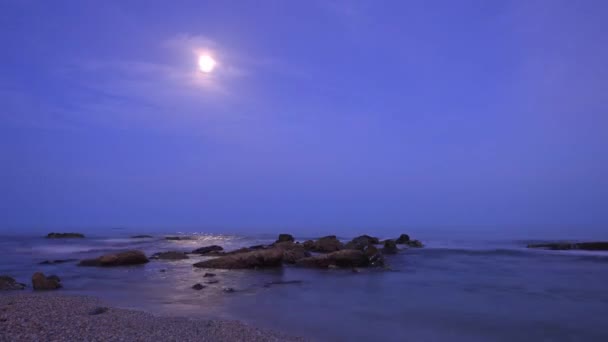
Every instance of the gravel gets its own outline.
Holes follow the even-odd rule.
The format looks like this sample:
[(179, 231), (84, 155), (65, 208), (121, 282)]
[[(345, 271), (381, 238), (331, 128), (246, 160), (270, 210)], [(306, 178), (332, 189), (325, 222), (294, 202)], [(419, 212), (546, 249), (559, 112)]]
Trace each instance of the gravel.
[(44, 293), (39, 294), (13, 294), (0, 296), (0, 341), (155, 341), (305, 341), (300, 338), (291, 337), (253, 327), (236, 321), (202, 320), (183, 318), (156, 316), (145, 312), (107, 307), (101, 300), (89, 297)]

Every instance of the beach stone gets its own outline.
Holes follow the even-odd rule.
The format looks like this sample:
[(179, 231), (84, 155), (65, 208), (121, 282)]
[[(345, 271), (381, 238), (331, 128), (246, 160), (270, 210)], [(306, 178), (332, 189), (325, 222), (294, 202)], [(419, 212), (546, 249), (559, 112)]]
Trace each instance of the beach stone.
[(0, 291), (17, 290), (23, 290), (26, 286), (25, 284), (19, 283), (13, 278), (5, 275), (1, 275), (0, 278)]
[(401, 234), (395, 241), (396, 244), (408, 244), (406, 243), (410, 241), (410, 238), (408, 234)]
[(149, 238), (153, 238), (153, 236), (149, 235), (135, 235), (133, 236), (130, 237), (134, 239)]
[(378, 244), (380, 243), (378, 238), (369, 236), (370, 235), (363, 235), (355, 238), (348, 242), (344, 247), (346, 249), (355, 249), (362, 250), (369, 245)]
[(39, 272), (35, 272), (32, 277), (32, 284), (34, 290), (53, 290), (58, 289), (62, 287), (59, 277), (55, 276), (46, 277), (43, 273)]
[(216, 252), (223, 251), (223, 247), (216, 245), (213, 245), (209, 246), (201, 247), (197, 249), (196, 249), (191, 252), (193, 254), (202, 254), (200, 255), (208, 254), (212, 252)]
[(46, 238), (56, 238), (54, 239), (61, 238), (82, 238), (86, 237), (82, 234), (80, 233), (56, 233), (52, 232), (52, 233), (47, 234)]
[(78, 261), (78, 259), (59, 259), (57, 260), (46, 260), (39, 263), (41, 265), (52, 265)]
[(301, 259), (296, 262), (296, 266), (315, 268), (342, 268), (365, 267), (370, 266), (370, 261), (363, 251), (351, 249), (349, 250), (341, 250), (327, 254), (314, 256)]
[(178, 260), (189, 259), (188, 255), (184, 252), (174, 251), (168, 251), (166, 252), (161, 252), (153, 254), (150, 258), (150, 259), (163, 260)]
[(213, 273), (206, 273), (202, 276), (205, 277), (214, 277), (217, 275)]
[(194, 285), (193, 284), (192, 289), (199, 291), (197, 290), (201, 290), (205, 288), (206, 286), (203, 285), (199, 283), (198, 283)]
[(288, 234), (280, 234), (277, 240), (276, 241), (277, 243), (282, 242), (291, 242), (295, 241), (294, 237), (292, 235)]
[(273, 249), (258, 250), (223, 256), (217, 258), (196, 263), (192, 266), (202, 268), (233, 269), (262, 268), (280, 267), (283, 260), (283, 250), (276, 248), (271, 248)]
[(80, 261), (79, 266), (99, 266), (103, 267), (118, 266), (124, 266), (144, 264), (150, 262), (146, 256), (142, 251), (135, 250), (131, 250), (131, 251), (109, 254), (104, 255), (95, 259), (87, 259)]
[(398, 251), (398, 249), (395, 241), (391, 240), (387, 240), (384, 242), (384, 246), (382, 249), (382, 253), (385, 254), (396, 254)]
[(339, 241), (335, 235), (327, 236), (321, 238), (314, 242), (312, 249), (313, 251), (326, 253), (333, 252), (337, 251), (343, 248), (343, 244)]

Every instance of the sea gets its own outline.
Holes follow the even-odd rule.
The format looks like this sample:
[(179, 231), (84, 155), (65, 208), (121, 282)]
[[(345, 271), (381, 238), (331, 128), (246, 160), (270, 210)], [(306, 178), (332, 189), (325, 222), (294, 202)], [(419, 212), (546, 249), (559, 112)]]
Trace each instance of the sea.
[[(456, 239), (434, 236), (412, 236), (423, 241), (425, 248), (403, 248), (398, 254), (385, 257), (390, 269), (362, 269), (355, 273), (350, 269), (304, 269), (286, 266), (280, 269), (256, 270), (212, 270), (195, 268), (191, 265), (208, 257), (196, 256), (180, 261), (154, 260), (145, 265), (113, 268), (80, 267), (74, 262), (52, 265), (40, 265), (44, 260), (93, 258), (106, 253), (134, 249), (141, 250), (148, 254), (164, 251), (191, 251), (199, 247), (217, 244), (228, 250), (274, 242), (278, 234), (237, 235), (188, 232), (152, 233), (152, 238), (134, 239), (129, 236), (146, 232), (109, 229), (82, 239), (46, 239), (45, 234), (13, 232), (0, 234), (0, 275), (9, 275), (29, 285), (32, 274), (39, 271), (60, 276), (63, 286), (59, 293), (70, 295), (86, 295), (98, 297), (115, 307), (143, 310), (153, 314), (195, 318), (239, 320), (255, 326), (322, 341), (608, 341), (608, 252), (529, 250), (526, 245), (540, 240), (510, 239), (495, 240), (478, 238)], [(188, 240), (165, 240), (168, 235), (192, 237)], [(196, 282), (206, 285), (202, 291), (191, 289)], [(295, 235), (296, 240), (302, 241), (316, 237)], [(206, 272), (216, 273), (214, 278), (204, 277)], [(346, 242), (354, 236), (338, 236)], [(218, 282), (206, 284), (211, 278)]]

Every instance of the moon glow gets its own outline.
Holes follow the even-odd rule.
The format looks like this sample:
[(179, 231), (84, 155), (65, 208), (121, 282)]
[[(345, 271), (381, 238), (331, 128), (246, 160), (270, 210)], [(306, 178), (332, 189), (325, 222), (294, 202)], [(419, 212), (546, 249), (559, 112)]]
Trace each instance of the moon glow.
[(198, 62), (199, 66), (199, 70), (204, 73), (211, 73), (214, 69), (216, 65), (216, 61), (210, 56), (206, 55), (202, 55), (201, 57), (200, 55)]

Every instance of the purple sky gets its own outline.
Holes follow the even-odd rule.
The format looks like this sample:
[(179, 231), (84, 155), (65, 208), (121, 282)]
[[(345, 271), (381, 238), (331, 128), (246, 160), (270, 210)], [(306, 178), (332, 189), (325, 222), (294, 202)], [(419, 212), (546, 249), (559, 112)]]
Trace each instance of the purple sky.
[[(331, 232), (423, 230), (456, 232), (600, 234), (608, 228), (608, 1), (234, 1), (4, 1), (0, 2), (0, 230), (27, 227), (90, 227), (119, 226), (175, 229), (200, 228), (231, 231), (276, 231)], [(197, 72), (198, 52), (210, 52), (219, 63), (213, 74)]]

